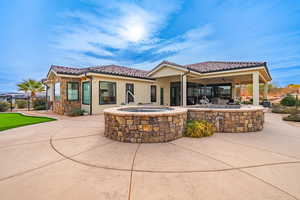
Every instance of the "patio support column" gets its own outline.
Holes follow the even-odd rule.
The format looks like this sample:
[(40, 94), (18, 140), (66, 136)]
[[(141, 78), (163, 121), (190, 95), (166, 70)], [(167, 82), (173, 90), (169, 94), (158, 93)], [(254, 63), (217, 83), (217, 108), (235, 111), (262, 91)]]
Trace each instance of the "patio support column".
[(237, 94), (236, 93), (236, 84), (234, 83), (232, 83), (232, 99), (236, 99)]
[(181, 94), (182, 98), (182, 105), (184, 108), (187, 104), (187, 94), (186, 96), (187, 92), (187, 77), (185, 73), (183, 76), (182, 74), (182, 96)]
[(252, 77), (253, 81), (252, 79), (253, 83), (253, 96), (252, 94), (253, 100), (253, 105), (258, 106), (259, 104), (259, 72), (253, 72), (252, 76), (254, 77)]
[(267, 81), (264, 85), (264, 99), (268, 99), (268, 83)]

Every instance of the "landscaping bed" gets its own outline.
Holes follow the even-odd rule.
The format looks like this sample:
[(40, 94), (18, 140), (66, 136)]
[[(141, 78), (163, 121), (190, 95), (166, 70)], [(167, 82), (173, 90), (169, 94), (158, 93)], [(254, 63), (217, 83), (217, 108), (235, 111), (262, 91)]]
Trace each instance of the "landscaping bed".
[(300, 122), (300, 114), (293, 114), (289, 115), (285, 117), (283, 117), (283, 120), (288, 121)]
[(56, 119), (45, 117), (27, 116), (24, 115), (19, 113), (0, 113), (0, 131), (4, 131), (5, 130), (22, 126), (30, 125), (39, 123), (48, 122), (56, 120)]

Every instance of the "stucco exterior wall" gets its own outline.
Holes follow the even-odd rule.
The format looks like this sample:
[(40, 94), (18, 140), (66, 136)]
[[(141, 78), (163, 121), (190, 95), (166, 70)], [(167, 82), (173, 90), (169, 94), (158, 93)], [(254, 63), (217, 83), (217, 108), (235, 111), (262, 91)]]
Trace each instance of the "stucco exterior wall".
[(87, 112), (88, 114), (90, 111), (90, 105), (81, 104), (81, 109)]
[(53, 96), (54, 86), (51, 82), (51, 84), (48, 84), (48, 96), (50, 101), (53, 101)]
[[(164, 105), (170, 105), (170, 83), (180, 81), (180, 77), (176, 76), (158, 79), (154, 82), (149, 82), (141, 80), (135, 80), (123, 79), (122, 77), (118, 78), (113, 78), (98, 76), (93, 76), (92, 87), (92, 109), (93, 114), (97, 114), (102, 112), (106, 108), (114, 107), (117, 106), (121, 106), (122, 103), (125, 103), (125, 91), (126, 83), (130, 83), (134, 84), (135, 102), (128, 105), (136, 105), (139, 103), (157, 105), (161, 105), (160, 100), (160, 88), (164, 88)], [(99, 81), (104, 81), (115, 82), (116, 84), (117, 101), (116, 104), (102, 105), (99, 104)], [(157, 89), (156, 93), (157, 98), (155, 103), (151, 103), (150, 98), (151, 94), (150, 89), (151, 85), (156, 85)], [(82, 105), (82, 109), (89, 111), (89, 105)]]
[(170, 104), (170, 83), (172, 82), (176, 82), (180, 81), (180, 77), (178, 76), (173, 76), (171, 77), (161, 78), (156, 80), (156, 84), (157, 83), (159, 87), (159, 92), (160, 90), (160, 88), (164, 88), (164, 105), (169, 106)]
[[(92, 85), (92, 109), (93, 114), (102, 113), (103, 109), (112, 107), (119, 106), (123, 103), (125, 103), (125, 91), (126, 83), (130, 83), (134, 84), (134, 92), (135, 98), (134, 102), (129, 104), (130, 105), (138, 105), (136, 104), (141, 103), (145, 104), (148, 103), (154, 105), (159, 105), (160, 103), (160, 89), (158, 84), (154, 82), (150, 82), (144, 81), (125, 79), (121, 77), (119, 78), (113, 78), (98, 76), (93, 76)], [(115, 82), (116, 84), (116, 104), (100, 105), (99, 102), (99, 83), (100, 81), (104, 81)], [(150, 86), (152, 85), (156, 85), (157, 87), (157, 98), (156, 103), (151, 103), (150, 98)], [(83, 109), (89, 109), (89, 106), (83, 105), (82, 106)]]
[(154, 78), (164, 77), (177, 76), (184, 73), (184, 71), (175, 69), (176, 68), (167, 67), (163, 67), (165, 68), (162, 68), (155, 72), (155, 75), (152, 75), (153, 79)]

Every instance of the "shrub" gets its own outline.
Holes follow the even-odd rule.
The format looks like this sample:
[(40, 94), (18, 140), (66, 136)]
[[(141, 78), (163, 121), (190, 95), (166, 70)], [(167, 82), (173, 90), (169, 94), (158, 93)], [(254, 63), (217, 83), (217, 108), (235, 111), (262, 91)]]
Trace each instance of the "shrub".
[(37, 98), (39, 99), (35, 99), (33, 102), (33, 106), (34, 110), (45, 110), (46, 108), (46, 99), (42, 98)]
[(197, 138), (210, 136), (214, 134), (214, 131), (213, 124), (210, 123), (206, 121), (202, 121), (192, 120), (187, 122), (186, 129), (184, 133), (184, 136), (189, 137), (195, 137)]
[(296, 111), (295, 107), (292, 107), (282, 106), (278, 104), (274, 104), (276, 105), (272, 105), (272, 113), (287, 114), (292, 114), (296, 112)]
[(295, 106), (296, 104), (296, 98), (288, 94), (288, 95), (281, 100), (280, 104), (284, 106)]
[(16, 100), (16, 102), (17, 108), (22, 109), (27, 107), (27, 100)]
[(10, 107), (9, 103), (5, 102), (0, 102), (0, 112), (6, 112), (9, 108)]
[(68, 113), (69, 116), (80, 116), (84, 115), (85, 111), (81, 109), (77, 108), (75, 109), (73, 109), (69, 112)]
[(46, 110), (46, 106), (44, 105), (38, 105), (34, 107), (34, 110)]
[(300, 122), (300, 114), (293, 114), (289, 115), (285, 117), (283, 117), (283, 120), (288, 121)]
[(251, 99), (247, 101), (243, 101), (242, 104), (244, 104), (248, 105), (249, 104), (253, 104), (253, 99)]

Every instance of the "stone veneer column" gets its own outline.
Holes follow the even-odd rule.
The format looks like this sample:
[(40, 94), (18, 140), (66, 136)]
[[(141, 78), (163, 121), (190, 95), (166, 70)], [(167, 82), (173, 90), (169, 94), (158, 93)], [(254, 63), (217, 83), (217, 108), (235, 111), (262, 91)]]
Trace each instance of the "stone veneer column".
[(258, 106), (259, 104), (259, 72), (253, 72), (252, 78), (253, 80), (253, 96), (252, 94), (253, 100), (253, 105)]

